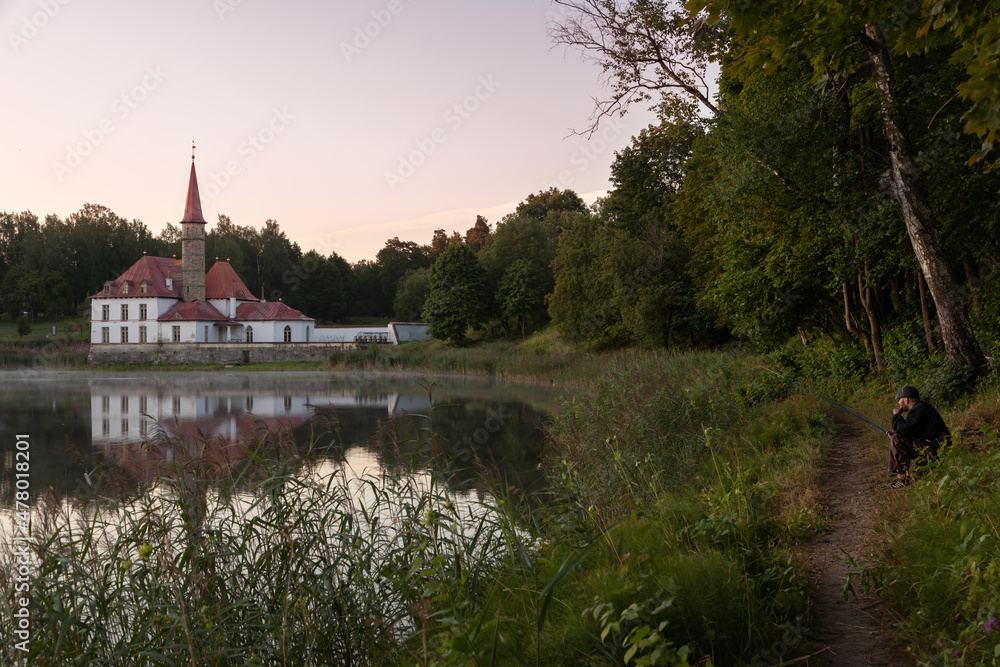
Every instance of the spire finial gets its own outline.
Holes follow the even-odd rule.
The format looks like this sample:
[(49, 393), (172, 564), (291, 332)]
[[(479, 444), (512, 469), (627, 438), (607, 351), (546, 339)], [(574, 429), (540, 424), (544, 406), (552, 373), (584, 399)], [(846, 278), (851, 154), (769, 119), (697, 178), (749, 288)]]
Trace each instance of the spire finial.
[(191, 157), (193, 162), (195, 158), (195, 150), (196, 146), (194, 141), (192, 141), (192, 155)]

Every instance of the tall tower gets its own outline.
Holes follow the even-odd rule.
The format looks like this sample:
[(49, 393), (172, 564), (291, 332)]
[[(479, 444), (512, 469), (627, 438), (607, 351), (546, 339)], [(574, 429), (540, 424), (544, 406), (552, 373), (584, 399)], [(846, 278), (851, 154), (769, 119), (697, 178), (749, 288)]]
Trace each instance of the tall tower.
[(205, 301), (205, 228), (206, 222), (203, 217), (197, 180), (194, 163), (194, 145), (192, 151), (192, 163), (184, 215), (181, 225), (182, 231), (182, 261), (183, 301)]

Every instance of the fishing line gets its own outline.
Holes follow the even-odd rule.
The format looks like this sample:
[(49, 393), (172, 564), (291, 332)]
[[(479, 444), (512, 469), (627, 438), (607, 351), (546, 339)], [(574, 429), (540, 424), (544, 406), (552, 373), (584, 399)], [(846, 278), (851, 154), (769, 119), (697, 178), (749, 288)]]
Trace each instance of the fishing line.
[(845, 412), (865, 422), (875, 428), (884, 433), (888, 433), (888, 431), (868, 420), (840, 405), (795, 381), (781, 375), (768, 368), (762, 367), (757, 368), (767, 371), (780, 378), (809, 392)]

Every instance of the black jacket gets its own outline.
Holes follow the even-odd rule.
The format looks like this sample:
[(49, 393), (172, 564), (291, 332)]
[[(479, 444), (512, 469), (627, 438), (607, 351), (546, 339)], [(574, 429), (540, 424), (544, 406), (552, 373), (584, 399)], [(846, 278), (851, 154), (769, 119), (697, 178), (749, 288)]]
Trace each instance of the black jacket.
[(891, 426), (893, 431), (902, 437), (924, 445), (930, 445), (936, 448), (939, 443), (951, 434), (937, 410), (931, 405), (919, 400), (909, 411), (905, 418), (902, 413), (893, 415)]

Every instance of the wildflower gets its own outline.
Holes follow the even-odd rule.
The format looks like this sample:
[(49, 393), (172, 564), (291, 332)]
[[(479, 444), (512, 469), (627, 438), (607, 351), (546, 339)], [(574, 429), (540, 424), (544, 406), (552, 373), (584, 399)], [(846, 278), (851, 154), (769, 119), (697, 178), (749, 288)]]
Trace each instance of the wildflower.
[(997, 628), (1000, 624), (995, 616), (991, 616), (988, 621), (984, 624), (983, 629), (984, 633), (988, 633)]

